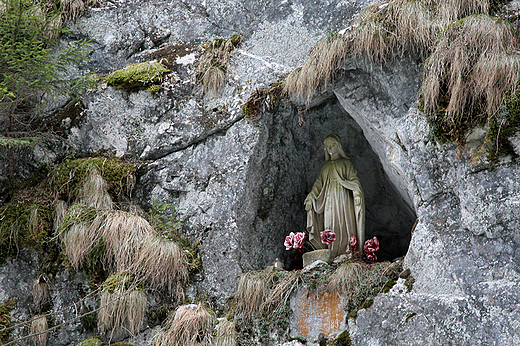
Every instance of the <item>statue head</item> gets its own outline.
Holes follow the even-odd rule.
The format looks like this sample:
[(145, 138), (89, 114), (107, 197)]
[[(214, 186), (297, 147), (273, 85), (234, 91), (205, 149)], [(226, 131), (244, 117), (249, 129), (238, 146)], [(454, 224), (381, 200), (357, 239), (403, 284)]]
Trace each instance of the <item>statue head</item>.
[(326, 161), (334, 160), (340, 158), (348, 158), (346, 155), (340, 140), (339, 136), (335, 134), (329, 134), (324, 141), (324, 145), (325, 157)]

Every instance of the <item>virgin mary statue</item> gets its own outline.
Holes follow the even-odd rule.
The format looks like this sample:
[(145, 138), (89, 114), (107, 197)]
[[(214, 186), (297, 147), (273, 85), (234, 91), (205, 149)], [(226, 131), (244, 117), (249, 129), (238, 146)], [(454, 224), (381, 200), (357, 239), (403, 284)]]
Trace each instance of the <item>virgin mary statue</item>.
[[(325, 157), (326, 161), (311, 191), (306, 198), (305, 203), (307, 214), (307, 228), (309, 235), (309, 240), (316, 249), (330, 249), (335, 257), (350, 251), (349, 245), (351, 236), (355, 236), (359, 245), (360, 252), (364, 243), (365, 209), (364, 196), (361, 183), (351, 160), (346, 156), (339, 137), (334, 134), (329, 134), (324, 141)], [(328, 245), (321, 243), (320, 231), (331, 230), (336, 234), (336, 240)]]

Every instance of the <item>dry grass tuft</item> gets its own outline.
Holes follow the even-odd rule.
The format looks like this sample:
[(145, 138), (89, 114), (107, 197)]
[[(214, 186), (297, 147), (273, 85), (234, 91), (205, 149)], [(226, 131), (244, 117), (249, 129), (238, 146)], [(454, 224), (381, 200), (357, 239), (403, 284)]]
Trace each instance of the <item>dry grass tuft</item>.
[(69, 208), (60, 226), (60, 237), (70, 264), (77, 270), (79, 270), (93, 247), (100, 239), (100, 229), (104, 221), (105, 215), (96, 210), (83, 206), (79, 204), (75, 204)]
[(91, 166), (88, 170), (87, 175), (80, 193), (80, 198), (79, 203), (95, 208), (112, 209), (113, 203), (108, 191), (106, 182), (95, 167)]
[(470, 15), (477, 14), (488, 14), (490, 7), (490, 0), (439, 0), (435, 2), (436, 6), (437, 17), (439, 22), (439, 26), (443, 26)]
[(357, 262), (347, 262), (339, 267), (331, 276), (329, 282), (327, 286), (327, 290), (334, 292), (351, 292), (361, 279), (363, 271), (366, 270), (365, 265), (361, 263)]
[(53, 225), (54, 233), (58, 235), (58, 230), (60, 227), (64, 219), (67, 212), (68, 206), (66, 202), (62, 200), (58, 200), (56, 204), (55, 209), (53, 213)]
[(317, 91), (332, 80), (335, 72), (343, 60), (348, 56), (353, 55), (369, 64), (378, 63), (384, 63), (388, 60), (408, 52), (425, 56), (430, 53), (436, 41), (436, 35), (441, 32), (449, 25), (462, 18), (475, 14), (488, 14), (490, 5), (489, 1), (467, 0), (393, 0), (368, 6), (360, 12), (344, 35), (329, 34), (327, 38), (319, 42), (317, 46), (312, 50), (303, 66), (290, 74), (285, 83), (285, 91), (290, 95), (308, 103)]
[(190, 304), (179, 306), (168, 320), (166, 329), (154, 337), (153, 342), (153, 346), (210, 346), (212, 341), (213, 319), (210, 313), (201, 305)]
[(242, 42), (242, 35), (234, 35), (227, 39), (216, 39), (206, 45), (204, 54), (200, 60), (196, 75), (197, 80), (202, 82), (203, 90), (204, 94), (210, 92), (216, 95), (218, 94), (225, 84), (225, 75), (230, 59), (230, 53)]
[(328, 37), (320, 41), (317, 46), (312, 49), (306, 61), (302, 67), (292, 72), (287, 78), (284, 85), (284, 91), (289, 94), (299, 99), (304, 99), (308, 102), (317, 90), (322, 86), (330, 82), (334, 76), (336, 69), (346, 56), (350, 48), (348, 40), (342, 35), (330, 33)]
[(354, 20), (351, 33), (352, 40), (351, 53), (358, 56), (366, 59), (369, 63), (378, 62), (384, 62), (396, 49), (398, 41), (398, 37), (396, 34), (396, 21), (395, 14), (396, 2), (387, 2), (389, 3), (371, 5), (364, 8)]
[(100, 309), (98, 315), (98, 328), (101, 334), (110, 332), (112, 336), (133, 335), (140, 331), (146, 315), (146, 293), (141, 289), (137, 288), (129, 274), (114, 274), (105, 281), (102, 292), (100, 294)]
[(178, 301), (182, 301), (184, 297), (184, 291), (183, 287), (187, 280), (188, 276), (187, 260), (185, 254), (176, 243), (167, 239), (154, 235), (146, 237), (142, 242), (142, 246), (135, 267), (131, 270), (137, 273), (137, 276), (148, 282), (152, 289), (160, 289), (167, 288), (174, 298)]
[(104, 240), (106, 248), (106, 263), (112, 266), (115, 271), (125, 271), (134, 268), (138, 265), (139, 253), (143, 244), (143, 240), (147, 239), (155, 234), (153, 227), (142, 217), (123, 211), (115, 211), (108, 214), (104, 223), (100, 228), (100, 233)]
[(69, 230), (62, 235), (62, 242), (65, 248), (65, 251), (69, 262), (75, 270), (79, 270), (92, 248), (99, 240), (98, 234), (90, 227), (82, 223), (72, 225)]
[(86, 11), (89, 6), (95, 6), (100, 2), (97, 0), (61, 0), (60, 2), (63, 10), (68, 18), (74, 20), (80, 16)]
[(31, 324), (31, 329), (30, 333), (33, 335), (32, 338), (35, 346), (45, 346), (47, 342), (48, 331), (48, 323), (46, 317), (37, 315), (33, 317)]
[(293, 271), (285, 274), (271, 291), (267, 297), (262, 305), (261, 309), (265, 311), (269, 314), (279, 309), (287, 303), (293, 291), (296, 289), (302, 278), (303, 273), (302, 275), (301, 271)]
[(235, 323), (227, 320), (223, 318), (219, 323), (216, 328), (215, 336), (213, 339), (213, 346), (237, 346), (237, 333), (235, 327)]
[(241, 275), (238, 284), (235, 297), (237, 304), (237, 309), (236, 311), (237, 315), (245, 319), (249, 319), (261, 311), (262, 305), (269, 294), (269, 290), (272, 283), (273, 278), (271, 273), (266, 273), (261, 271), (259, 272), (248, 272)]
[(435, 48), (425, 65), (426, 74), (422, 87), (422, 93), (424, 97), (424, 108), (427, 113), (432, 114), (440, 107), (440, 100), (445, 94), (448, 98), (446, 109), (448, 123), (460, 123), (464, 112), (471, 108), (475, 103), (484, 104), (487, 114), (494, 114), (501, 104), (504, 95), (507, 91), (514, 90), (519, 77), (520, 55), (514, 29), (510, 24), (500, 19), (484, 15), (474, 15), (450, 25), (439, 37)]
[(33, 287), (32, 285), (33, 291), (34, 303), (36, 310), (40, 310), (43, 306), (45, 304), (51, 301), (50, 288), (50, 281), (46, 274), (41, 274), (38, 278), (33, 281)]
[(40, 223), (38, 213), (38, 208), (35, 206), (33, 206), (30, 211), (29, 218), (29, 222), (28, 224), (30, 233), (34, 239), (38, 239), (38, 234), (40, 230)]

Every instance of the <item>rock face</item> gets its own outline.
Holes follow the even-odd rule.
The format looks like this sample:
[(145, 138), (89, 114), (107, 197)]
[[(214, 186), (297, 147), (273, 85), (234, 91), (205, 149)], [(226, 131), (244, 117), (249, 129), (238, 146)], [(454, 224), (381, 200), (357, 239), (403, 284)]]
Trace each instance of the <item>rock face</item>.
[[(358, 311), (358, 318), (347, 321), (353, 345), (511, 345), (520, 343), (518, 323), (520, 316), (520, 170), (516, 162), (503, 160), (492, 169), (483, 162), (477, 163), (451, 145), (442, 146), (429, 140), (426, 119), (414, 106), (422, 70), (414, 61), (404, 60), (383, 68), (347, 62), (334, 84), (312, 102), (313, 107), (304, 112), (286, 100), (273, 107), (264, 107), (258, 119), (246, 119), (239, 108), (257, 88), (267, 86), (302, 64), (309, 50), (329, 31), (347, 27), (353, 15), (370, 1), (285, 1), (174, 1), (109, 1), (68, 26), (71, 31), (60, 43), (85, 37), (93, 40), (90, 61), (80, 70), (106, 74), (131, 62), (160, 58), (165, 51), (181, 52), (168, 61), (172, 74), (158, 93), (122, 90), (104, 85), (87, 93), (82, 101), (82, 119), (65, 121), (68, 142), (57, 151), (44, 155), (52, 146), (30, 154), (25, 175), (38, 166), (37, 161), (71, 152), (90, 155), (102, 151), (149, 162), (146, 171), (140, 176), (133, 200), (146, 208), (154, 201), (175, 204), (184, 234), (193, 242), (199, 241), (203, 268), (190, 295), (206, 295), (217, 310), (225, 306), (227, 297), (234, 293), (237, 275), (252, 269), (262, 269), (279, 256), (289, 268), (293, 263), (282, 245), (285, 235), (305, 229), (304, 201), (324, 161), (322, 143), (328, 133), (337, 133), (357, 169), (366, 195), (367, 237), (378, 236), (383, 260), (406, 255), (404, 268), (410, 268), (416, 283), (410, 293), (399, 284), (387, 295), (379, 295), (370, 309)], [(237, 33), (244, 34), (242, 45), (232, 53), (224, 88), (220, 95), (202, 95), (193, 78), (201, 50), (198, 44)], [(83, 339), (71, 333), (69, 339), (52, 339), (51, 344), (72, 345)], [(37, 273), (32, 269), (19, 287), (26, 287)], [(416, 217), (418, 222), (412, 235), (411, 230)], [(5, 273), (14, 263), (1, 267)], [(25, 259), (24, 269), (32, 266)]]
[(358, 122), (381, 161), (389, 177), (405, 200), (411, 202), (419, 220), (414, 232), (403, 266), (410, 269), (415, 281), (412, 292), (406, 294), (396, 289), (389, 295), (379, 295), (371, 308), (358, 314), (358, 319), (348, 321), (353, 342), (358, 345), (422, 345), (426, 344), (471, 345), (477, 344), (506, 345), (518, 343), (520, 336), (516, 322), (520, 312), (519, 275), (519, 236), (520, 170), (517, 163), (505, 158), (493, 169), (484, 162), (476, 162), (465, 153), (458, 154), (455, 145), (442, 146), (428, 140), (428, 126), (424, 117), (413, 105), (416, 86), (421, 74), (413, 64), (403, 62), (384, 69), (375, 68), (370, 72), (352, 64), (345, 64), (345, 76), (337, 81), (334, 91), (344, 108)]

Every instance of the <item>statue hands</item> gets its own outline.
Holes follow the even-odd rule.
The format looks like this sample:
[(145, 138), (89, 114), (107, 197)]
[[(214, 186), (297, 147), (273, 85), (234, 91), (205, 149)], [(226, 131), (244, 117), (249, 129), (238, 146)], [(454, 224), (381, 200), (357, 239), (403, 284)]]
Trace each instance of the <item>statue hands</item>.
[(354, 198), (354, 202), (356, 206), (362, 205), (361, 204), (361, 197), (359, 195), (355, 194)]
[(310, 211), (312, 209), (313, 203), (312, 198), (307, 198), (304, 203), (305, 205), (305, 209), (306, 211)]

